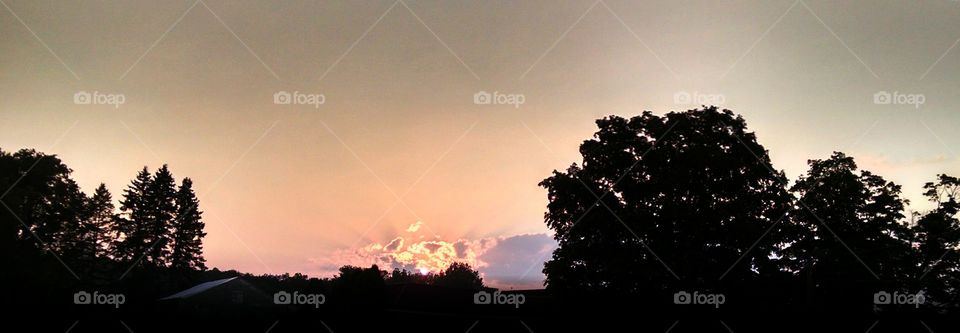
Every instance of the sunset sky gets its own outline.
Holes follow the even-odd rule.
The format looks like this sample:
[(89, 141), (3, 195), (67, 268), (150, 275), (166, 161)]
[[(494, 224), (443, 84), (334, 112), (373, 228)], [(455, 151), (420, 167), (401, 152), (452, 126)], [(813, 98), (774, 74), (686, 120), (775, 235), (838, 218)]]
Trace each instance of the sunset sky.
[[(952, 0), (843, 2), (814, 0), (750, 1), (357, 1), (92, 1), (0, 0), (0, 147), (7, 152), (27, 147), (61, 156), (87, 194), (103, 181), (117, 199), (140, 168), (169, 164), (176, 177), (194, 179), (208, 231), (204, 244), (208, 266), (257, 273), (301, 272), (314, 276), (330, 276), (343, 264), (392, 266), (435, 271), (455, 259), (478, 266), (488, 284), (525, 289), (542, 285), (542, 264), (555, 244), (543, 221), (547, 195), (536, 183), (579, 159), (578, 144), (595, 132), (594, 119), (607, 115), (633, 116), (647, 109), (658, 114), (697, 107), (686, 100), (714, 101), (744, 116), (774, 161), (793, 181), (805, 170), (807, 158), (824, 158), (837, 149), (855, 157), (859, 165), (902, 185), (913, 210), (927, 209), (920, 186), (938, 173), (960, 174), (960, 133), (960, 2)], [(275, 92), (324, 96), (319, 106), (275, 104)], [(477, 105), (473, 98), (480, 91), (523, 98), (519, 105)], [(79, 91), (124, 98), (120, 105), (76, 104), (74, 98)], [(893, 104), (875, 103), (876, 93), (890, 92)]]

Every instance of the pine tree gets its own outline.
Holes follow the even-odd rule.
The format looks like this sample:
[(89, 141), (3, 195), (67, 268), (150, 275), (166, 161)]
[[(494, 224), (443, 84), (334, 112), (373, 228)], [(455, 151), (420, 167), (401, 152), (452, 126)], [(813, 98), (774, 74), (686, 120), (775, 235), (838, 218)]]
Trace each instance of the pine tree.
[(154, 175), (152, 181), (147, 188), (145, 200), (150, 216), (147, 225), (147, 252), (146, 261), (156, 266), (167, 266), (169, 259), (172, 234), (173, 220), (177, 210), (175, 202), (176, 192), (176, 186), (175, 179), (165, 163)]
[(106, 256), (108, 251), (117, 235), (115, 228), (116, 216), (114, 212), (115, 207), (112, 201), (112, 195), (102, 182), (88, 201), (87, 232), (92, 233), (85, 238), (92, 242), (95, 246), (95, 256), (100, 257)]
[(123, 198), (120, 209), (123, 214), (118, 218), (116, 231), (121, 235), (111, 251), (114, 259), (122, 261), (135, 261), (145, 254), (147, 246), (147, 230), (148, 223), (152, 221), (147, 200), (147, 192), (153, 180), (148, 168), (144, 167), (124, 192)]
[(202, 255), (202, 238), (207, 234), (203, 231), (205, 224), (201, 219), (202, 212), (198, 208), (199, 202), (192, 188), (192, 182), (191, 178), (185, 178), (177, 191), (176, 200), (177, 213), (175, 218), (171, 259), (171, 267), (178, 268), (206, 270), (205, 261)]

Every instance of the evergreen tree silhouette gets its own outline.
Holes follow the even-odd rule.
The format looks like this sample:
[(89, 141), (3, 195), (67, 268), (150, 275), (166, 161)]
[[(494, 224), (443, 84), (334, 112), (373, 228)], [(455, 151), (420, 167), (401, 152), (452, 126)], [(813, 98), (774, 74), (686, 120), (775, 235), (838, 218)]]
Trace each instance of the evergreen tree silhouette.
[(120, 208), (122, 215), (118, 220), (118, 229), (123, 236), (122, 240), (118, 241), (112, 252), (116, 259), (127, 262), (139, 261), (146, 253), (148, 246), (150, 228), (153, 221), (152, 212), (148, 196), (148, 190), (151, 186), (152, 176), (145, 166), (124, 191), (123, 199)]
[(205, 224), (201, 219), (202, 211), (199, 210), (199, 202), (192, 188), (193, 183), (190, 178), (184, 178), (176, 194), (176, 213), (173, 223), (172, 247), (170, 261), (171, 267), (184, 269), (188, 268), (202, 270), (206, 269), (202, 246), (202, 238), (207, 234), (203, 231)]
[(95, 249), (95, 256), (100, 257), (105, 257), (109, 255), (109, 251), (118, 233), (116, 229), (117, 216), (114, 211), (115, 207), (112, 201), (112, 196), (105, 184), (101, 183), (96, 189), (93, 194), (89, 199), (87, 204), (88, 214), (87, 218), (88, 230), (89, 235), (86, 237), (87, 241), (93, 244)]
[(155, 266), (161, 267), (168, 265), (172, 238), (171, 230), (173, 226), (173, 220), (177, 210), (176, 201), (176, 185), (175, 180), (166, 163), (154, 173), (151, 183), (147, 188), (146, 196), (144, 197), (149, 214), (148, 231), (146, 239), (147, 247), (146, 261)]

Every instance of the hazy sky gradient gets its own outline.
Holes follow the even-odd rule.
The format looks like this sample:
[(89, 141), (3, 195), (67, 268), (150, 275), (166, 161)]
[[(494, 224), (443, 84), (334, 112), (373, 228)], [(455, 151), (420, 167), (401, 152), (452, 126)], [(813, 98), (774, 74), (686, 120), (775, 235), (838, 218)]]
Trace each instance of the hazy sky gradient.
[[(446, 243), (502, 239), (512, 249), (529, 238), (529, 249), (489, 255), (485, 274), (523, 275), (529, 266), (539, 278), (541, 239), (529, 235), (549, 233), (542, 220), (547, 196), (536, 184), (555, 170), (579, 161), (578, 144), (594, 132), (593, 119), (611, 114), (633, 116), (646, 109), (659, 113), (695, 107), (675, 103), (675, 93), (723, 94), (725, 107), (743, 115), (773, 158), (774, 165), (796, 180), (810, 158), (826, 158), (834, 150), (846, 151), (863, 167), (901, 184), (916, 209), (923, 209), (920, 186), (938, 173), (960, 174), (957, 154), (960, 95), (960, 2), (949, 0), (917, 1), (515, 1), (194, 1), (49, 1), (5, 0), (0, 12), (0, 147), (8, 151), (28, 147), (59, 155), (74, 171), (74, 177), (87, 193), (104, 181), (117, 198), (141, 166), (168, 163), (177, 177), (193, 177), (207, 221), (206, 256), (211, 266), (252, 272), (329, 274), (322, 261), (405, 236), (408, 244), (437, 236)], [(327, 102), (319, 107), (273, 104), (273, 94), (280, 90), (324, 94)], [(480, 91), (524, 94), (526, 103), (519, 107), (474, 105), (473, 94)], [(74, 92), (124, 93), (127, 102), (119, 107), (73, 104)], [(874, 105), (873, 96), (878, 91), (925, 95), (923, 106)], [(425, 238), (407, 235), (406, 228), (422, 219)]]

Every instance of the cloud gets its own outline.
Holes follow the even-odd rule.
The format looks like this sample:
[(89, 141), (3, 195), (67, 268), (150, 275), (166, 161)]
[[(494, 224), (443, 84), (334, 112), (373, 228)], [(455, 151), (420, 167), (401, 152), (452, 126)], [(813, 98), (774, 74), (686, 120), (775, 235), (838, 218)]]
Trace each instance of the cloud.
[(397, 237), (390, 242), (386, 245), (385, 244), (384, 249), (385, 251), (389, 251), (391, 252), (396, 251), (402, 247), (403, 245), (404, 239), (401, 237)]
[(410, 225), (406, 230), (408, 232), (417, 232), (420, 228), (422, 225), (422, 221), (418, 221), (415, 223)]
[(368, 267), (374, 263), (384, 270), (403, 269), (410, 271), (425, 269), (435, 272), (443, 270), (452, 262), (464, 262), (469, 264), (480, 272), (488, 286), (509, 289), (520, 289), (541, 288), (544, 278), (542, 272), (543, 262), (550, 258), (550, 254), (556, 246), (556, 242), (546, 234), (524, 234), (506, 237), (491, 237), (473, 240), (461, 239), (451, 242), (440, 240), (423, 240), (406, 243), (404, 238), (396, 237), (386, 244), (373, 243), (356, 249), (341, 249), (324, 258), (310, 260), (315, 268), (319, 268), (321, 277), (335, 275), (339, 266), (346, 265)]
[(543, 262), (547, 260), (557, 245), (556, 241), (546, 234), (525, 234), (499, 239), (496, 245), (492, 247), (479, 256), (479, 259), (487, 264), (481, 271), (484, 275), (486, 283), (507, 289), (530, 289), (543, 287), (544, 276), (542, 272)]

